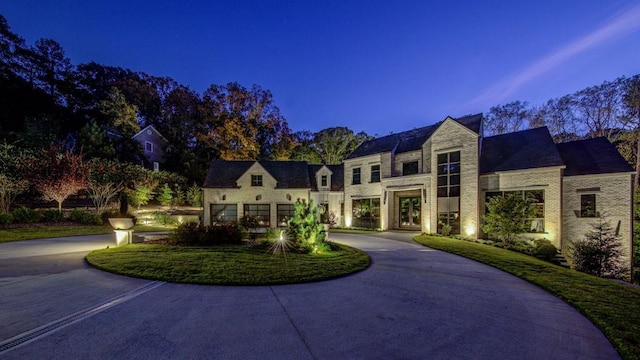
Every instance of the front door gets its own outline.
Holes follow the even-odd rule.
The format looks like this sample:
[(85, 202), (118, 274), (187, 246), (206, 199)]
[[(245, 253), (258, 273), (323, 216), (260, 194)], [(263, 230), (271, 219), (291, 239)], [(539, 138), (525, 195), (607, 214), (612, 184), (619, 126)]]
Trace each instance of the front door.
[(420, 229), (421, 221), (421, 197), (400, 197), (400, 228), (413, 229)]

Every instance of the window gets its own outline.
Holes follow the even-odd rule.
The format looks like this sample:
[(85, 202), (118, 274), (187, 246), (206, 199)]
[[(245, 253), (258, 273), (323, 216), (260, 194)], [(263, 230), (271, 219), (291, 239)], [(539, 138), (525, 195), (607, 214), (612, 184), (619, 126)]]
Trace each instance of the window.
[(278, 226), (280, 227), (284, 227), (288, 226), (288, 220), (292, 218), (294, 214), (294, 205), (292, 204), (278, 204), (277, 207), (277, 216)]
[(321, 186), (323, 187), (327, 187), (328, 185), (328, 179), (327, 175), (322, 175), (321, 178)]
[(534, 206), (534, 213), (532, 218), (525, 220), (529, 225), (529, 233), (541, 233), (545, 232), (544, 204), (545, 200), (544, 190), (521, 190), (523, 191), (493, 192), (485, 192), (485, 215), (488, 211), (486, 205), (490, 199), (496, 196), (503, 196), (509, 194), (518, 194), (524, 198), (529, 199), (533, 208)]
[(403, 170), (402, 174), (403, 176), (407, 175), (416, 174), (418, 173), (418, 161), (412, 161), (414, 162), (409, 162), (403, 163)]
[(251, 186), (263, 186), (263, 180), (262, 175), (251, 175)]
[(361, 169), (359, 168), (354, 168), (353, 171), (352, 180), (352, 185), (361, 184)]
[(244, 204), (244, 216), (251, 216), (257, 218), (260, 227), (270, 227), (270, 204)]
[(145, 141), (145, 151), (148, 152), (152, 153), (154, 152), (154, 148), (153, 143)]
[(158, 170), (159, 172), (159, 163), (157, 162), (153, 162), (153, 170), (157, 172)]
[(446, 224), (451, 225), (451, 234), (460, 234), (460, 181), (461, 183), (460, 174), (460, 151), (437, 154), (437, 193), (438, 231), (441, 231), (441, 227)]
[(372, 165), (371, 168), (371, 183), (375, 183), (380, 182), (380, 165)]
[(353, 219), (352, 224), (354, 227), (371, 228), (380, 228), (380, 198), (367, 198), (363, 199), (354, 199), (352, 202), (352, 209)]
[(226, 223), (237, 222), (238, 219), (237, 214), (237, 204), (211, 204), (211, 225), (219, 223)]
[(596, 194), (585, 194), (581, 196), (581, 202), (580, 217), (597, 217), (596, 206)]

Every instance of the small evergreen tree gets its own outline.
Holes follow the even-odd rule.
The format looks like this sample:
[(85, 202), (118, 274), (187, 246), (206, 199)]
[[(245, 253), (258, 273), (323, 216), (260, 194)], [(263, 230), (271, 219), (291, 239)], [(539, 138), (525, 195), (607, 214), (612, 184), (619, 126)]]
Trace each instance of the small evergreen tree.
[(308, 204), (304, 199), (296, 201), (294, 205), (294, 214), (288, 222), (290, 236), (293, 240), (295, 246), (301, 250), (309, 252), (318, 250), (318, 246), (322, 246), (326, 237), (324, 226), (319, 223), (318, 210), (311, 199)]
[(194, 182), (192, 186), (187, 189), (187, 195), (186, 193), (187, 202), (192, 206), (197, 207), (201, 207), (202, 205), (202, 192), (200, 187)]
[(529, 230), (529, 224), (528, 220), (534, 216), (534, 210), (529, 199), (525, 198), (518, 192), (490, 198), (486, 205), (488, 209), (487, 214), (483, 216), (484, 223), (481, 228), (486, 233), (502, 241), (503, 247), (507, 248), (512, 244), (518, 235)]
[(165, 183), (161, 189), (159, 193), (156, 198), (160, 203), (160, 204), (164, 206), (168, 206), (170, 205), (173, 198), (173, 192), (167, 183)]
[(597, 223), (592, 224), (592, 228), (589, 233), (585, 234), (585, 238), (574, 242), (570, 248), (573, 265), (576, 270), (600, 277), (617, 278), (624, 277), (628, 270), (622, 263), (621, 258), (623, 254), (622, 246), (619, 237), (610, 224), (606, 221), (604, 217), (600, 217)]

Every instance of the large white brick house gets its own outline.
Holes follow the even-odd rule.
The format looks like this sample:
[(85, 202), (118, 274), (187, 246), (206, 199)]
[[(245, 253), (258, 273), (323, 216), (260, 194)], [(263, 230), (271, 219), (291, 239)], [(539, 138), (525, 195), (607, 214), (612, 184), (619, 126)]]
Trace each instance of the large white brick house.
[[(609, 222), (617, 229), (628, 256), (632, 248), (632, 196), (634, 171), (608, 140), (601, 138), (555, 144), (545, 127), (483, 138), (482, 114), (476, 114), (456, 119), (449, 117), (436, 124), (374, 139), (364, 143), (345, 159), (342, 166), (315, 166), (300, 162), (246, 162), (214, 161), (204, 184), (206, 222), (212, 222), (230, 204), (234, 210), (223, 215), (225, 219), (236, 220), (244, 214), (255, 215), (254, 207), (261, 209), (266, 225), (274, 227), (282, 224), (281, 219), (297, 198), (311, 199), (326, 206), (329, 212), (336, 213), (340, 226), (409, 230), (431, 233), (438, 232), (443, 224), (450, 224), (454, 233), (473, 238), (483, 237), (480, 227), (486, 200), (492, 196), (512, 192), (536, 198), (536, 217), (530, 220), (530, 238), (547, 238), (564, 251), (572, 239), (581, 239), (599, 214), (606, 213)], [(261, 186), (252, 183), (255, 176), (262, 176)]]

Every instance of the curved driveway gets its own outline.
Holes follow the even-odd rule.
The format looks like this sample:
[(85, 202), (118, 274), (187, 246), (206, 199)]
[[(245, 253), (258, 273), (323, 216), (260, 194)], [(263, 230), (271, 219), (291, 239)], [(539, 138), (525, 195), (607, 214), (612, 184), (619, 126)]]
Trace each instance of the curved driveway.
[(105, 247), (112, 242), (109, 236), (98, 236), (40, 240), (0, 244), (0, 358), (20, 359), (316, 359), (617, 359), (618, 355), (600, 331), (570, 306), (530, 284), (493, 268), (453, 255), (420, 246), (407, 241), (413, 234), (384, 233), (376, 236), (331, 234), (332, 240), (361, 248), (371, 254), (372, 266), (365, 271), (335, 280), (308, 284), (256, 287), (233, 287), (168, 284), (113, 275), (89, 268), (82, 259), (89, 249)]

